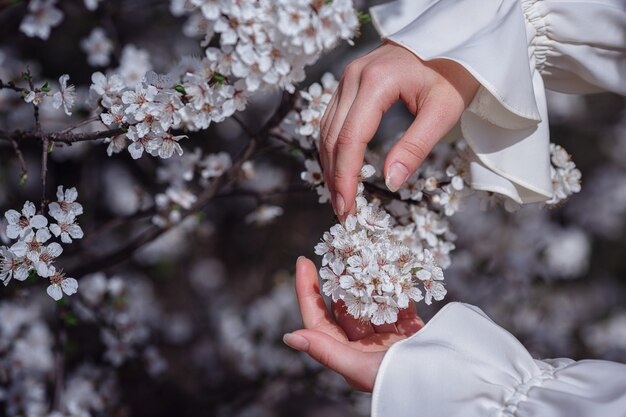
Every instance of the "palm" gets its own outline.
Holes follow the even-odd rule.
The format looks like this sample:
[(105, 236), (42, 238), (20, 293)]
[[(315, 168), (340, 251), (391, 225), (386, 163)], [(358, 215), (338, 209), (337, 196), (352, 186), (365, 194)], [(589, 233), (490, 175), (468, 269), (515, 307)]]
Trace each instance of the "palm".
[[(335, 321), (331, 318), (320, 292), (316, 269), (310, 260), (300, 258), (297, 265), (296, 290), (305, 329), (297, 331), (285, 337), (285, 341), (294, 348), (305, 351), (319, 362), (343, 375), (354, 388), (371, 392), (378, 368), (386, 351), (395, 343), (415, 333), (423, 326), (423, 322), (417, 315), (413, 304), (399, 313), (398, 321), (394, 324), (388, 324), (381, 326), (374, 326), (367, 322), (359, 321), (348, 314), (342, 302), (334, 303), (332, 307)], [(295, 346), (306, 341), (308, 346)]]

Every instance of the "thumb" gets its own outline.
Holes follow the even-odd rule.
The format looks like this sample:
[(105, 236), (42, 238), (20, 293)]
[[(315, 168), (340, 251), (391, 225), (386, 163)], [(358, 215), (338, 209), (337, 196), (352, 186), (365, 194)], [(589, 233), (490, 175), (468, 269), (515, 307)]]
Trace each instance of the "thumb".
[(431, 99), (424, 103), (414, 121), (400, 139), (389, 152), (385, 162), (385, 181), (388, 188), (393, 192), (397, 191), (417, 169), (427, 157), (439, 140), (453, 128), (459, 118), (448, 108), (446, 100), (431, 96)]
[(285, 335), (282, 340), (289, 346), (297, 350), (304, 352), (323, 365), (340, 374), (350, 382), (356, 389), (371, 392), (373, 388), (375, 379), (383, 356), (383, 352), (363, 352), (356, 350), (326, 334), (318, 331), (302, 329)]

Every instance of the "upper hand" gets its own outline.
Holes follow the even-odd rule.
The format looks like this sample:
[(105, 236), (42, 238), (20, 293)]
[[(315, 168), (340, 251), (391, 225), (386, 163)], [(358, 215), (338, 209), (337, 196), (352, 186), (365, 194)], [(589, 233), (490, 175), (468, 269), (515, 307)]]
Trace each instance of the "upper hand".
[(320, 292), (316, 268), (310, 260), (302, 257), (297, 260), (296, 271), (296, 291), (305, 328), (285, 335), (283, 339), (287, 345), (308, 354), (320, 363), (342, 375), (354, 389), (372, 392), (377, 373), (385, 353), (391, 345), (415, 333), (423, 326), (423, 321), (417, 316), (413, 302), (406, 310), (400, 311), (397, 323), (380, 326), (373, 326), (368, 322), (363, 322), (355, 319), (346, 312), (342, 303), (332, 305), (336, 323), (331, 318)]
[(405, 48), (390, 43), (386, 43), (374, 51), (352, 62), (347, 67), (321, 121), (321, 132), (320, 155), (325, 181), (330, 190), (335, 211), (342, 218), (354, 209), (358, 178), (363, 161), (367, 144), (375, 135), (383, 115), (396, 101), (402, 100), (416, 117), (412, 124), (387, 155), (384, 166), (385, 182), (391, 191), (397, 191), (422, 162), (437, 142), (456, 124), (476, 93), (479, 84), (466, 69), (454, 61), (442, 59), (425, 62)]

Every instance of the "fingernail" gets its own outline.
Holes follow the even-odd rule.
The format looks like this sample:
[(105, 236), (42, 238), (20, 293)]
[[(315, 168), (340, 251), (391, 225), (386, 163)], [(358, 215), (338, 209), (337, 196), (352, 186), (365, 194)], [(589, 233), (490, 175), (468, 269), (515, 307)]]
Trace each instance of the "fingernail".
[(309, 347), (309, 343), (307, 339), (299, 335), (291, 333), (286, 333), (283, 337), (283, 342), (288, 346), (296, 350), (306, 352)]
[(337, 193), (335, 200), (335, 206), (337, 211), (337, 215), (342, 217), (345, 211), (345, 202), (341, 194)]
[(390, 191), (395, 192), (401, 187), (408, 178), (409, 174), (408, 170), (402, 163), (398, 162), (394, 162), (390, 167), (386, 178), (385, 183), (387, 187)]
[(304, 256), (300, 256), (297, 258), (297, 262), (299, 262), (306, 259), (306, 257)]

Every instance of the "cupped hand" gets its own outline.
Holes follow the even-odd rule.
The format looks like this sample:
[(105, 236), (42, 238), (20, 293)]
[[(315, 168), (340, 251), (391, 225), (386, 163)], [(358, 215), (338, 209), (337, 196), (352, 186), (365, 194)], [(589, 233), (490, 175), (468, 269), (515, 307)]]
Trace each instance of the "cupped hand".
[(407, 49), (391, 43), (385, 44), (348, 65), (321, 121), (321, 132), (320, 155), (325, 181), (330, 190), (335, 211), (340, 218), (353, 211), (359, 173), (363, 162), (367, 144), (375, 135), (384, 113), (397, 101), (402, 100), (415, 116), (415, 120), (387, 155), (384, 166), (384, 173), (387, 186), (391, 191), (397, 191), (428, 155), (436, 143), (452, 129), (473, 98), (479, 86), (475, 78), (463, 67), (454, 61), (442, 59), (424, 62)]
[(397, 323), (381, 326), (373, 326), (369, 323), (356, 320), (347, 313), (343, 304), (339, 303), (332, 305), (336, 321), (331, 318), (320, 292), (316, 267), (310, 260), (300, 256), (296, 265), (296, 289), (302, 317), (305, 328), (285, 335), (283, 339), (288, 346), (306, 353), (325, 366), (341, 374), (353, 388), (368, 392), (372, 391), (377, 373), (385, 353), (393, 344), (412, 335), (423, 326), (422, 320), (417, 316), (414, 304), (399, 313)]

